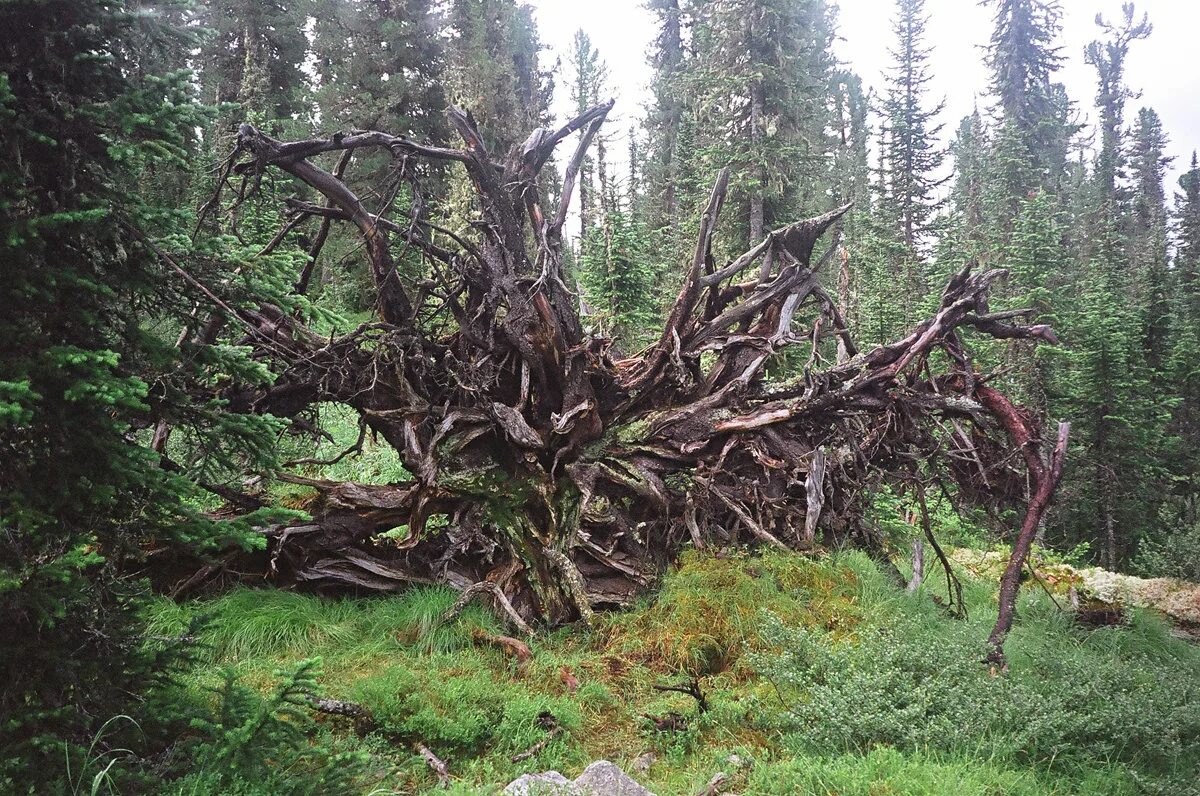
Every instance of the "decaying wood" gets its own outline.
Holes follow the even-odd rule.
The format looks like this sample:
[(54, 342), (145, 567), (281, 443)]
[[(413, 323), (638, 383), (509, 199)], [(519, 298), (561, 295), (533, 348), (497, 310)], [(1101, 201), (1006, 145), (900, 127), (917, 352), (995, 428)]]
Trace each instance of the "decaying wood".
[[(719, 262), (717, 230), (731, 179), (727, 168), (717, 175), (677, 292), (656, 342), (643, 352), (624, 356), (613, 341), (586, 333), (565, 269), (562, 230), (576, 173), (613, 103), (591, 108), (556, 130), (539, 130), (509, 153), (491, 153), (469, 112), (447, 111), (461, 148), (421, 144), (380, 131), (354, 131), (300, 141), (280, 141), (245, 123), (225, 174), (231, 180), (282, 171), (293, 179), (292, 216), (319, 218), (323, 227), (346, 225), (363, 240), (365, 265), (375, 283), (377, 319), (344, 334), (323, 338), (275, 308), (235, 309), (213, 294), (213, 310), (279, 371), (271, 386), (221, 385), (219, 395), (233, 411), (268, 413), (298, 421), (323, 402), (342, 404), (358, 413), (365, 433), (394, 448), (411, 477), (396, 484), (361, 484), (324, 480), (312, 460), (278, 476), (310, 490), (307, 520), (263, 528), (269, 547), (262, 570), (276, 581), (325, 589), (391, 591), (422, 583), (446, 583), (463, 592), (458, 605), (486, 591), (521, 634), (532, 632), (531, 622), (586, 621), (594, 609), (626, 605), (651, 584), (680, 547), (748, 543), (796, 549), (850, 541), (886, 557), (881, 541), (861, 521), (868, 493), (923, 459), (956, 481), (964, 498), (1020, 501), (1025, 480), (1009, 453), (1019, 447), (1035, 490), (1009, 567), (1018, 572), (1029, 547), (1025, 527), (1042, 516), (1053, 492), (1062, 455), (1044, 466), (1033, 420), (1015, 410), (970, 363), (960, 333), (1056, 342), (1049, 327), (1016, 325), (1021, 314), (987, 312), (987, 291), (1004, 272), (966, 267), (947, 284), (936, 312), (900, 340), (860, 352), (846, 323), (847, 257), (833, 275), (834, 243), (818, 258), (813, 253), (847, 206), (764, 233), (744, 254)], [(396, 176), (422, 197), (429, 161), (466, 171), (479, 217), (467, 232), (450, 232), (424, 216), (422, 202), (372, 213), (350, 186), (355, 154), (368, 150), (393, 157)], [(559, 142), (579, 132), (557, 207), (545, 208), (541, 173)], [(1008, 629), (1017, 582), (1005, 577), (995, 647)], [(806, 349), (807, 365), (784, 370), (769, 367), (796, 346)], [(296, 281), (302, 291), (312, 273), (308, 266)], [(836, 301), (821, 282), (836, 279)]]
[(478, 643), (485, 644), (498, 648), (508, 655), (516, 659), (518, 663), (522, 664), (532, 659), (532, 651), (527, 643), (509, 636), (491, 634), (476, 628), (471, 635), (472, 639)]
[[(966, 605), (960, 580), (954, 572), (949, 560), (933, 532), (925, 491), (924, 483), (917, 479), (916, 486), (916, 492), (922, 529), (925, 538), (933, 549), (943, 569), (946, 583), (948, 605), (953, 615), (958, 618), (964, 619), (968, 618)], [(914, 560), (920, 558), (920, 563), (923, 567), (923, 556), (914, 556)]]
[(986, 386), (979, 389), (980, 400), (999, 418), (1023, 456), (1031, 484), (1031, 495), (1022, 526), (1014, 542), (1012, 554), (1000, 581), (999, 608), (997, 621), (989, 637), (989, 651), (986, 661), (1002, 668), (1006, 665), (1003, 643), (1013, 623), (1021, 571), (1026, 562), (1039, 526), (1061, 478), (1071, 426), (1067, 423), (1059, 423), (1056, 443), (1047, 460), (1043, 460), (1038, 428), (1030, 423), (1026, 415), (1015, 407), (1009, 399), (997, 390)]
[(370, 710), (357, 703), (347, 701), (315, 697), (309, 699), (309, 706), (321, 713), (349, 718), (353, 720), (355, 728), (359, 735), (365, 735), (375, 728), (375, 719)]
[(461, 614), (462, 610), (479, 594), (487, 593), (493, 595), (499, 608), (502, 612), (520, 632), (526, 635), (532, 635), (533, 630), (525, 620), (516, 612), (504, 591), (495, 583), (488, 581), (482, 581), (471, 585), (464, 589), (453, 605), (439, 618), (442, 624), (452, 621)]
[(729, 776), (723, 772), (717, 772), (710, 780), (703, 789), (697, 792), (696, 796), (716, 796), (723, 792), (724, 787), (729, 780)]
[(553, 714), (545, 711), (538, 716), (538, 724), (547, 731), (547, 735), (522, 752), (512, 755), (510, 759), (514, 763), (533, 758), (537, 755), (556, 738), (564, 733), (565, 729)]
[(650, 714), (642, 714), (642, 717), (651, 723), (658, 732), (683, 732), (687, 730), (688, 726), (688, 721), (682, 714), (672, 711), (662, 716), (658, 716)]
[(915, 537), (912, 542), (912, 553), (911, 557), (912, 565), (912, 574), (908, 583), (907, 590), (911, 593), (917, 592), (920, 588), (923, 581), (924, 567), (924, 541), (923, 537)]
[(692, 697), (697, 702), (697, 709), (699, 713), (705, 713), (709, 707), (707, 699), (700, 686), (699, 678), (694, 678), (685, 683), (677, 685), (653, 685), (654, 690), (665, 692), (676, 692)]
[(418, 742), (415, 746), (416, 750), (434, 772), (438, 778), (440, 787), (446, 788), (450, 786), (450, 781), (448, 764), (434, 753), (425, 743)]

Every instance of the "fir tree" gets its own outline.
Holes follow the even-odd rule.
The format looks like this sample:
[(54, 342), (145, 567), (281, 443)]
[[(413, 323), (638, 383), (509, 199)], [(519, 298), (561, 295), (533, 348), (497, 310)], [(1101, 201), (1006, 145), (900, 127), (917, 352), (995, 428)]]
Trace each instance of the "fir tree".
[(1170, 453), (1169, 468), (1173, 476), (1174, 520), (1177, 527), (1194, 532), (1200, 522), (1200, 234), (1200, 165), (1194, 152), (1189, 169), (1178, 180), (1182, 193), (1176, 196), (1177, 247), (1171, 275), (1169, 334), (1171, 342), (1168, 365), (1169, 384), (1178, 402), (1172, 414), (1170, 429), (1173, 445)]
[(697, 155), (710, 165), (734, 163), (740, 170), (741, 195), (732, 198), (743, 206), (744, 232), (736, 245), (761, 237), (764, 232), (811, 209), (826, 209), (826, 155), (832, 144), (827, 137), (829, 126), (828, 91), (833, 64), (831, 11), (823, 0), (695, 0), (691, 5), (693, 59), (688, 60), (686, 80), (692, 112), (703, 121)]
[(540, 64), (541, 43), (531, 7), (508, 0), (454, 0), (449, 4), (446, 84), (451, 101), (469, 109), (491, 139), (487, 142), (491, 151), (503, 156), (531, 130), (549, 123), (549, 103), (552, 92), (552, 77)]
[(315, 95), (321, 128), (328, 130), (384, 129), (420, 140), (442, 140), (448, 135), (442, 111), (447, 103), (443, 89), (445, 62), (444, 44), (440, 34), (443, 19), (428, 0), (314, 0), (315, 23), (312, 56), (319, 85)]
[(208, 32), (197, 60), (204, 99), (214, 105), (237, 102), (243, 106), (243, 112), (254, 113), (277, 124), (281, 121), (307, 115), (307, 80), (302, 67), (308, 51), (308, 42), (304, 32), (306, 3), (286, 3), (275, 0), (208, 0), (199, 7), (199, 22)]
[[(1161, 490), (1154, 485), (1161, 476), (1161, 458), (1168, 411), (1164, 401), (1153, 399), (1153, 372), (1146, 353), (1145, 285), (1133, 265), (1135, 242), (1128, 232), (1134, 223), (1123, 178), (1125, 151), (1122, 138), (1123, 107), (1130, 93), (1123, 81), (1123, 67), (1130, 43), (1149, 34), (1148, 21), (1134, 22), (1133, 5), (1124, 5), (1122, 26), (1112, 27), (1097, 16), (1097, 23), (1109, 34), (1105, 42), (1093, 42), (1086, 52), (1097, 73), (1101, 140), (1087, 197), (1090, 207), (1089, 244), (1075, 281), (1079, 301), (1064, 327), (1069, 339), (1076, 345), (1075, 367), (1068, 390), (1074, 414), (1080, 418), (1080, 439), (1089, 451), (1083, 463), (1090, 483), (1081, 486), (1082, 503), (1094, 512), (1089, 519), (1075, 514), (1075, 521), (1084, 526), (1083, 537), (1099, 542), (1102, 563), (1116, 569), (1134, 553), (1139, 539), (1151, 526), (1161, 500)], [(1156, 158), (1148, 129), (1143, 160)]]
[(680, 187), (679, 140), (684, 108), (684, 73), (683, 16), (679, 0), (649, 0), (647, 6), (655, 16), (657, 33), (649, 59), (653, 70), (651, 89), (653, 99), (644, 122), (647, 138), (645, 176), (648, 223), (653, 231), (673, 230), (678, 217), (678, 192)]
[(1130, 44), (1149, 35), (1152, 29), (1145, 16), (1138, 22), (1134, 23), (1134, 7), (1131, 2), (1123, 5), (1123, 19), (1120, 27), (1113, 27), (1097, 14), (1096, 23), (1109, 34), (1108, 41), (1091, 41), (1086, 50), (1086, 61), (1096, 69), (1098, 81), (1097, 105), (1100, 113), (1100, 149), (1095, 169), (1098, 188), (1103, 198), (1102, 209), (1104, 223), (1116, 223), (1119, 202), (1118, 183), (1125, 161), (1121, 140), (1125, 100), (1133, 95), (1124, 83), (1124, 66)]

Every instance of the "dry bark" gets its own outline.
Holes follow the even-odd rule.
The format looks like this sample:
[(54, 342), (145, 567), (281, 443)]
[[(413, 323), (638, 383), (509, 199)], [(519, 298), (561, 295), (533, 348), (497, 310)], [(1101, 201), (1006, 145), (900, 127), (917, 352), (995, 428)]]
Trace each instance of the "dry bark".
[[(322, 401), (356, 409), (366, 430), (396, 449), (412, 479), (385, 485), (336, 482), (292, 473), (281, 477), (311, 488), (310, 520), (269, 528), (269, 575), (281, 582), (381, 592), (434, 581), (495, 596), (515, 622), (587, 620), (595, 608), (624, 605), (649, 585), (682, 545), (768, 544), (791, 549), (847, 540), (881, 552), (880, 541), (860, 522), (867, 494), (920, 456), (947, 471), (968, 498), (1016, 499), (1025, 480), (1008, 455), (1019, 447), (1036, 487), (1026, 525), (1045, 510), (1056, 479), (1054, 465), (1046, 475), (1032, 426), (971, 366), (958, 331), (1056, 342), (1048, 326), (1019, 326), (987, 312), (987, 290), (1003, 271), (965, 268), (946, 286), (938, 311), (903, 339), (861, 353), (818, 272), (837, 242), (817, 259), (813, 249), (848, 207), (767, 232), (749, 251), (720, 267), (712, 243), (728, 188), (728, 171), (717, 176), (679, 292), (656, 343), (636, 354), (621, 355), (612, 340), (585, 334), (563, 262), (562, 230), (579, 166), (612, 103), (590, 109), (557, 130), (539, 130), (502, 158), (490, 153), (470, 114), (452, 107), (447, 114), (463, 142), (462, 148), (428, 146), (382, 132), (358, 131), (301, 141), (279, 142), (251, 125), (242, 125), (230, 175), (289, 174), (322, 201), (292, 200), (293, 214), (329, 222), (356, 227), (377, 291), (377, 321), (325, 340), (280, 313), (238, 311), (233, 319), (251, 329), (244, 341), (283, 365), (271, 388), (229, 387), (224, 396), (233, 410), (296, 417)], [(422, 194), (422, 162), (434, 160), (464, 167), (475, 191), (480, 216), (469, 233), (453, 234), (414, 212), (370, 213), (344, 180), (349, 154), (367, 148), (390, 153), (415, 197)], [(545, 208), (538, 178), (557, 144), (578, 131), (557, 207)], [(807, 349), (808, 364), (781, 381), (768, 377), (767, 366), (795, 346)], [(394, 246), (423, 257), (425, 277), (403, 279)], [(324, 152), (340, 157), (333, 173), (317, 164)], [(1027, 548), (1024, 528), (1012, 560), (1017, 570)]]

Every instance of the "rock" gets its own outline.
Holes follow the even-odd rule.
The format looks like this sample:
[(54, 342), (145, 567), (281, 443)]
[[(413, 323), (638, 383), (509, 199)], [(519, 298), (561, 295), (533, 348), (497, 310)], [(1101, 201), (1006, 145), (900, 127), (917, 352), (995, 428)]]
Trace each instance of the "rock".
[(536, 774), (525, 774), (510, 783), (501, 793), (510, 796), (587, 796), (587, 792), (557, 771), (550, 771)]
[(632, 764), (631, 768), (634, 773), (644, 774), (648, 772), (657, 759), (656, 753), (648, 752), (635, 759)]
[(736, 769), (740, 769), (749, 765), (749, 761), (735, 753), (728, 756), (725, 761), (728, 765)]
[(654, 796), (654, 794), (639, 784), (613, 763), (602, 760), (591, 763), (576, 780), (575, 784), (588, 796)]

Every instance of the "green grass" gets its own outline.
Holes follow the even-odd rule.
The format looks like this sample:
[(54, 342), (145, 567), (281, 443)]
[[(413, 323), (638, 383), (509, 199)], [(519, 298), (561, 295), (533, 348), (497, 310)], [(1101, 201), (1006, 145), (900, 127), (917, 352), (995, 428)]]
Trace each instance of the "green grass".
[[(732, 774), (726, 789), (743, 794), (1116, 794), (1193, 792), (1200, 765), (1200, 651), (1170, 636), (1156, 617), (1136, 612), (1130, 626), (1089, 631), (1073, 627), (1043, 593), (1027, 588), (1010, 644), (1011, 673), (996, 677), (979, 663), (994, 610), (994, 586), (966, 579), (969, 621), (950, 620), (925, 594), (909, 595), (891, 587), (872, 563), (857, 554), (818, 560), (774, 553), (716, 558), (688, 553), (656, 597), (625, 613), (601, 615), (592, 631), (565, 628), (532, 638), (533, 659), (523, 664), (471, 638), (474, 631), (504, 632), (497, 619), (475, 604), (448, 627), (437, 621), (456, 595), (442, 588), (419, 589), (391, 598), (334, 600), (271, 590), (237, 590), (213, 600), (178, 605), (162, 599), (148, 615), (152, 635), (177, 634), (203, 615), (201, 662), (188, 683), (197, 699), (207, 699), (228, 666), (250, 687), (268, 694), (279, 670), (311, 657), (323, 660), (319, 682), (325, 695), (360, 702), (374, 713), (379, 731), (359, 740), (348, 722), (322, 717), (311, 744), (361, 751), (368, 762), (358, 792), (420, 793), (437, 783), (412, 746), (419, 739), (450, 762), (454, 793), (488, 793), (523, 773), (555, 768), (572, 777), (592, 760), (604, 758), (626, 766), (648, 751), (659, 759), (639, 780), (661, 795), (698, 792), (718, 769)], [(689, 697), (652, 688), (699, 675), (712, 707), (700, 717)], [(549, 711), (566, 730), (531, 760), (513, 764), (510, 757), (546, 737), (537, 717)], [(642, 715), (674, 711), (690, 717), (686, 732), (659, 732)], [(753, 764), (735, 771), (725, 760), (734, 753)]]

